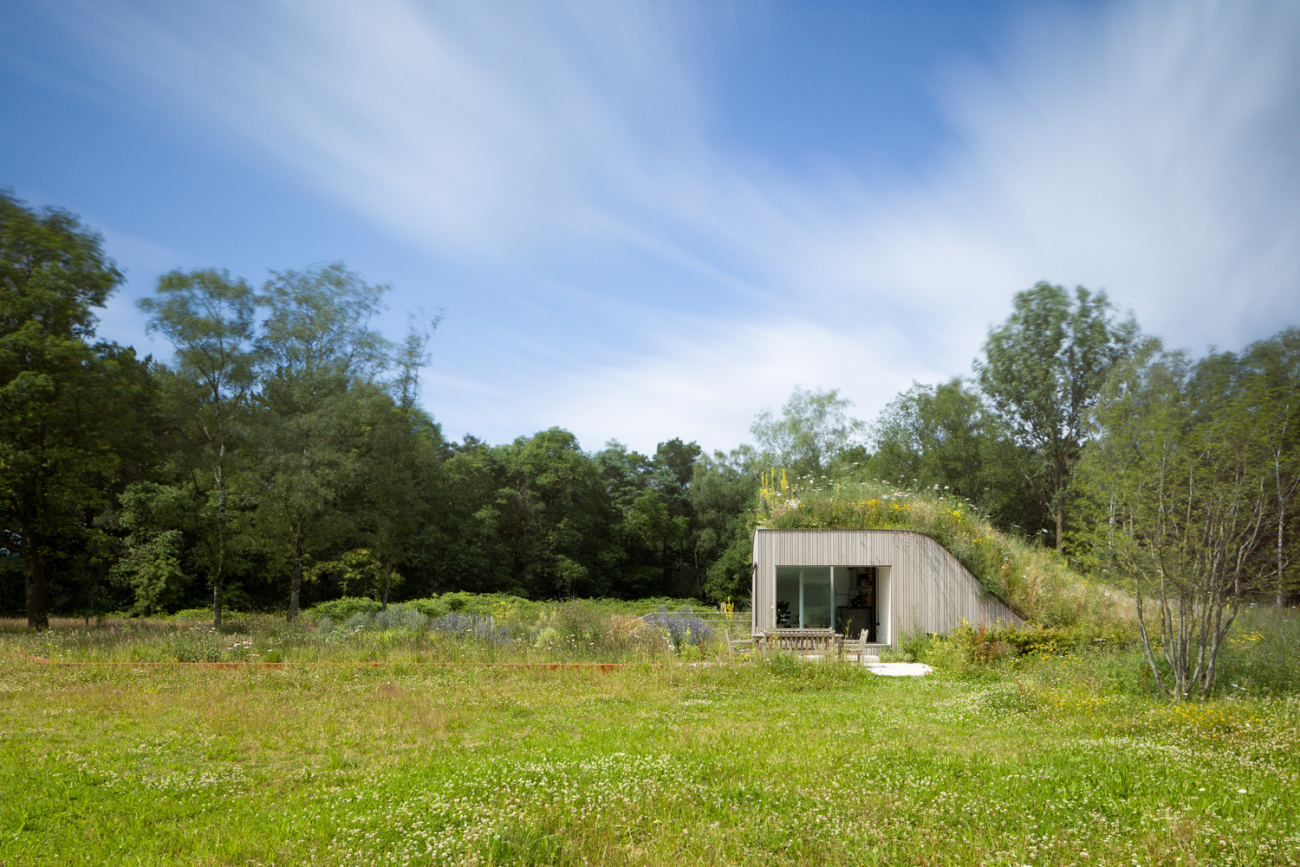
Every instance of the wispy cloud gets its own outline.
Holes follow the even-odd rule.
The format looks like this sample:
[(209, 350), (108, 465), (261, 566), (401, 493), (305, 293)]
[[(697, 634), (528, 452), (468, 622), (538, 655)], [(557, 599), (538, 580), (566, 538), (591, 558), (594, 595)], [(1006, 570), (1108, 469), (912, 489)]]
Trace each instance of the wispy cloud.
[[(503, 273), (523, 303), (549, 299), (560, 311), (548, 354), (533, 354), (526, 318), (504, 309), (511, 362), (440, 360), (436, 413), (452, 427), (499, 439), (558, 424), (574, 429), (589, 448), (612, 436), (643, 449), (671, 436), (695, 437), (710, 449), (739, 443), (757, 409), (779, 405), (794, 385), (840, 387), (869, 416), (909, 382), (965, 373), (989, 325), (1006, 317), (1012, 293), (1041, 279), (1102, 289), (1175, 344), (1236, 346), (1300, 319), (1300, 7), (1290, 3), (1140, 2), (1027, 18), (1011, 33), (993, 67), (956, 59), (944, 95), (956, 141), (928, 177), (888, 184), (878, 166), (840, 165), (813, 174), (767, 160), (760, 141), (743, 151), (712, 136), (704, 54), (724, 20), (693, 6), (631, 3), (437, 4), (381, 0), (373, 3), (170, 4), (86, 5), (67, 13), (68, 26), (112, 57), (122, 91), (153, 102), (287, 170), (436, 256)], [(553, 293), (554, 284), (580, 281), (578, 293)], [(620, 343), (601, 344), (606, 325)]]

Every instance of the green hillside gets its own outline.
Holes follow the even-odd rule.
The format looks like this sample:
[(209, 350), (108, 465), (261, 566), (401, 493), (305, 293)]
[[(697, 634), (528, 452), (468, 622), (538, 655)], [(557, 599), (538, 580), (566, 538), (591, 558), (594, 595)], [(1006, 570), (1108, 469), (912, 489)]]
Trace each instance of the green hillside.
[(874, 481), (830, 481), (825, 477), (792, 481), (780, 470), (763, 475), (756, 526), (780, 529), (883, 529), (910, 530), (930, 536), (952, 553), (991, 593), (1028, 620), (1049, 626), (1077, 626), (1105, 631), (1128, 618), (1130, 605), (1123, 595), (1085, 579), (1058, 552), (999, 531), (970, 502), (938, 491), (915, 492)]

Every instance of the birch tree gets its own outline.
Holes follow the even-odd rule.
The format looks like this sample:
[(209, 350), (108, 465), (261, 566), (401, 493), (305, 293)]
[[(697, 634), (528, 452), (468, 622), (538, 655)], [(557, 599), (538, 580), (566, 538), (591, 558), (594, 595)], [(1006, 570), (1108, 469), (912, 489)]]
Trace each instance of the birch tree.
[(1254, 409), (1255, 426), (1260, 439), (1268, 476), (1268, 484), (1274, 510), (1272, 556), (1273, 576), (1271, 582), (1274, 607), (1281, 610), (1296, 584), (1288, 574), (1294, 558), (1296, 544), (1291, 531), (1297, 520), (1294, 504), (1300, 491), (1300, 329), (1291, 328), (1248, 347), (1242, 357), (1243, 366), (1249, 377), (1247, 386)]
[[(1266, 547), (1273, 514), (1267, 461), (1256, 429), (1249, 390), (1241, 387), (1234, 360), (1215, 356), (1194, 366), (1182, 352), (1165, 352), (1157, 341), (1151, 340), (1110, 379), (1096, 411), (1099, 437), (1091, 443), (1080, 469), (1080, 482), (1100, 511), (1093, 541), (1100, 567), (1133, 590), (1144, 653), (1157, 686), (1174, 700), (1209, 697), (1214, 684), (1218, 651), (1248, 593), (1257, 589), (1268, 562), (1258, 554)], [(1158, 654), (1168, 666), (1167, 678), (1157, 660)]]
[(865, 427), (864, 423), (846, 414), (853, 404), (850, 400), (840, 397), (837, 388), (826, 391), (806, 391), (797, 385), (778, 417), (770, 410), (765, 410), (757, 415), (751, 426), (751, 432), (759, 448), (774, 465), (784, 467), (799, 475), (824, 473), (841, 453), (858, 444)]

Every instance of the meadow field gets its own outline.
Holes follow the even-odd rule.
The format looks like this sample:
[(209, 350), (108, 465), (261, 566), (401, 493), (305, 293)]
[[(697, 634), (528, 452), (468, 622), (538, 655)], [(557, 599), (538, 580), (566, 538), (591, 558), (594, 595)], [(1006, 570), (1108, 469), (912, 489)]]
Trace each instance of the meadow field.
[[(1143, 693), (1140, 670), (1121, 652), (1082, 649), (1037, 653), (971, 667), (953, 656), (926, 678), (882, 678), (849, 663), (729, 653), (704, 643), (688, 654), (668, 642), (580, 648), (577, 638), (507, 650), (469, 630), (453, 635), (248, 621), (219, 632), (197, 622), (58, 623), (47, 635), (0, 631), (0, 865), (401, 865), (439, 864), (1274, 865), (1300, 862), (1300, 698), (1241, 676), (1211, 703), (1171, 705)], [(1244, 627), (1233, 651), (1248, 654), (1263, 643)], [(1248, 671), (1229, 657), (1225, 677)]]

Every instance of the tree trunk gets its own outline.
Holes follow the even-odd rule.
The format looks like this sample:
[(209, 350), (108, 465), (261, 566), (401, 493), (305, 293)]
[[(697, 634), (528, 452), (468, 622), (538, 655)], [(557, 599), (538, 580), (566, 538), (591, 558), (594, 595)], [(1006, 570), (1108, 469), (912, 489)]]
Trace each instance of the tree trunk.
[(1284, 555), (1285, 522), (1286, 516), (1286, 497), (1283, 493), (1283, 488), (1280, 469), (1277, 465), (1279, 459), (1275, 456), (1275, 478), (1277, 482), (1278, 515), (1276, 555), (1277, 579), (1275, 593), (1274, 608), (1279, 611), (1283, 610), (1285, 599), (1285, 573), (1286, 559)]
[(29, 629), (43, 631), (49, 628), (47, 605), (45, 565), (41, 556), (39, 541), (34, 533), (24, 527), (21, 530), (22, 548), (26, 586), (26, 604)]
[(303, 546), (300, 533), (295, 539), (295, 556), (291, 582), (291, 590), (289, 608), (287, 618), (290, 622), (296, 620), (299, 614), (302, 577)]
[(391, 561), (386, 564), (385, 573), (385, 579), (383, 593), (382, 610), (386, 611), (388, 606), (389, 598), (389, 594), (391, 583), (391, 576), (393, 571), (393, 567)]
[[(216, 469), (216, 478), (218, 493), (218, 559), (216, 573), (213, 579), (213, 625), (215, 629), (220, 629), (222, 622), (222, 593), (224, 581), (224, 569), (226, 545), (227, 499), (223, 470), (219, 462)], [(224, 457), (224, 444), (221, 450), (222, 457)]]
[(1144, 652), (1158, 690), (1163, 696), (1167, 694), (1153, 651), (1144, 615), (1144, 600), (1140, 588), (1135, 595), (1137, 617), (1140, 636)]

